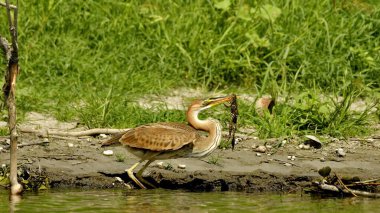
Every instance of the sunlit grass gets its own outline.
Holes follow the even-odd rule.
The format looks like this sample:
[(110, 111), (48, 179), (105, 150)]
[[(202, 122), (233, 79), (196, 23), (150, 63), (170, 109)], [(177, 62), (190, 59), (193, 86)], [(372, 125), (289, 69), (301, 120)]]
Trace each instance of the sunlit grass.
[[(362, 0), (337, 1), (335, 6), (331, 0), (313, 1), (289, 1), (275, 0), (255, 1), (233, 0), (215, 1), (112, 1), (108, 0), (70, 1), (20, 1), (19, 38), (21, 73), (18, 80), (17, 104), (20, 114), (30, 111), (38, 111), (52, 114), (62, 120), (77, 120), (87, 127), (130, 127), (145, 123), (161, 121), (185, 121), (184, 111), (167, 109), (164, 104), (151, 109), (143, 109), (135, 101), (147, 94), (166, 94), (177, 88), (203, 88), (213, 91), (223, 90), (227, 92), (246, 93), (254, 95), (269, 94), (275, 97), (285, 97), (285, 101), (278, 104), (275, 109), (275, 115), (263, 118), (256, 115), (253, 103), (241, 103), (239, 125), (259, 129), (258, 134), (263, 137), (274, 137), (309, 132), (338, 135), (353, 134), (366, 134), (366, 125), (374, 119), (369, 110), (363, 114), (351, 112), (348, 107), (358, 99), (370, 99), (374, 104), (379, 97), (380, 63), (380, 4), (376, 1)], [(0, 35), (7, 35), (7, 25), (4, 10), (0, 10)], [(332, 98), (325, 101), (316, 94)], [(222, 117), (227, 121), (229, 114), (225, 113)], [(374, 115), (379, 115), (378, 107)]]

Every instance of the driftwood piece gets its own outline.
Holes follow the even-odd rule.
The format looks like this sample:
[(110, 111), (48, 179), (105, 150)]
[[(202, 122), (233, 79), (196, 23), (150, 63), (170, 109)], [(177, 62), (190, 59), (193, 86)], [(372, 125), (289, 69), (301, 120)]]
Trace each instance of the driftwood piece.
[[(44, 129), (38, 130), (33, 128), (25, 127), (20, 127), (19, 130), (22, 133), (29, 133), (34, 134), (38, 136), (45, 137), (51, 137), (58, 136), (57, 138), (62, 139), (66, 139), (73, 140), (73, 138), (60, 138), (59, 136), (64, 137), (77, 137), (92, 136), (102, 134), (114, 134), (127, 131), (131, 129), (129, 128), (124, 129), (102, 128), (98, 128), (80, 131), (66, 131), (52, 130)], [(240, 137), (244, 140), (250, 138), (246, 135), (237, 133), (236, 136)], [(228, 136), (229, 133), (225, 131), (222, 132), (223, 135)]]
[(47, 130), (48, 129), (42, 130), (36, 130), (32, 128), (20, 128), (19, 131), (25, 133), (32, 133), (38, 135), (38, 136), (47, 137), (54, 135), (54, 136), (71, 137), (77, 137), (90, 136), (102, 134), (114, 134), (129, 130), (130, 129), (118, 129), (98, 128), (81, 131), (71, 131), (73, 132), (67, 131)]
[(373, 198), (380, 198), (380, 193), (374, 193), (357, 190), (351, 189), (347, 190), (346, 188), (340, 189), (337, 187), (336, 186), (323, 183), (316, 183), (320, 189), (327, 191), (336, 192), (343, 192), (343, 193), (352, 195), (352, 193), (353, 193), (358, 196), (368, 197)]

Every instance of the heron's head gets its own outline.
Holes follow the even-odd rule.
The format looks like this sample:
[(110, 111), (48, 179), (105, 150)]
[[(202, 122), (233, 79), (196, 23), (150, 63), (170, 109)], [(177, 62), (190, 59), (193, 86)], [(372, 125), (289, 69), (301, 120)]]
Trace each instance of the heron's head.
[(233, 98), (233, 95), (228, 95), (230, 96), (219, 97), (209, 98), (201, 100), (197, 100), (192, 103), (189, 108), (189, 111), (199, 111), (197, 112), (204, 110), (221, 104), (226, 102), (230, 102)]

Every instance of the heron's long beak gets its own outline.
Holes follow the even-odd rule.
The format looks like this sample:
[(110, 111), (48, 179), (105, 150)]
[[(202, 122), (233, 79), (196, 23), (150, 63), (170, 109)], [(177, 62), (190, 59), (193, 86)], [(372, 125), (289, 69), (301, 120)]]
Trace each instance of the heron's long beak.
[(207, 99), (204, 101), (206, 106), (211, 107), (221, 104), (225, 102), (230, 102), (234, 97), (234, 95), (228, 95), (230, 96), (221, 97), (211, 98)]

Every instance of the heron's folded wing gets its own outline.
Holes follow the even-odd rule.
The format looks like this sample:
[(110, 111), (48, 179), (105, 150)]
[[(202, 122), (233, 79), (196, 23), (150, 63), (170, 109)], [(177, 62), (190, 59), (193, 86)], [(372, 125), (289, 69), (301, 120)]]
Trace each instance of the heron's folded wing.
[(200, 137), (196, 130), (193, 128), (184, 124), (178, 123), (154, 123), (156, 124), (151, 124), (140, 126), (128, 131), (120, 138), (120, 142), (124, 145), (130, 146), (131, 147), (145, 149), (154, 151), (177, 150), (186, 145), (194, 142)]

